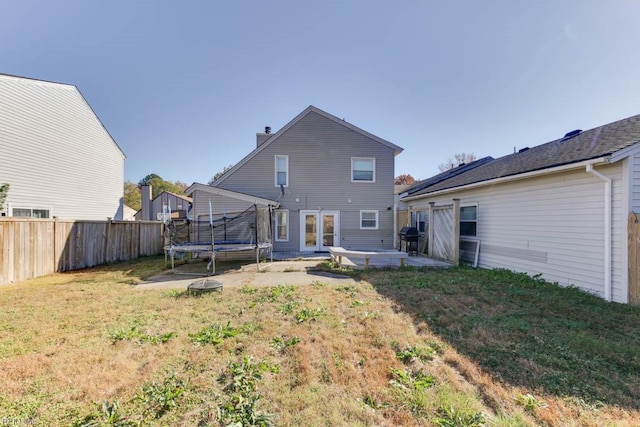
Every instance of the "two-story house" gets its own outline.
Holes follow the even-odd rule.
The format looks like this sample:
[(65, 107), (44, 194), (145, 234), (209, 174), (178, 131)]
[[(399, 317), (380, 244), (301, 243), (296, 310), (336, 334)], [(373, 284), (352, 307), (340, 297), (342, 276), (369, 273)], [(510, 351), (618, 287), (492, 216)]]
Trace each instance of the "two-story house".
[(77, 88), (71, 85), (0, 74), (0, 184), (7, 182), (10, 186), (1, 216), (16, 217), (51, 218), (55, 216), (60, 218), (90, 220), (122, 219), (123, 202), (124, 164), (125, 156)]
[(221, 204), (214, 196), (234, 199), (245, 204), (255, 203), (262, 206), (274, 206), (273, 243), (275, 251), (324, 251), (327, 247), (334, 246), (356, 249), (392, 249), (394, 239), (394, 159), (403, 149), (313, 106), (309, 106), (281, 129), (272, 134), (269, 128), (257, 135), (257, 147), (209, 187), (195, 183), (186, 193), (194, 198), (194, 210), (206, 215), (206, 197), (214, 197), (214, 205), (218, 211)]

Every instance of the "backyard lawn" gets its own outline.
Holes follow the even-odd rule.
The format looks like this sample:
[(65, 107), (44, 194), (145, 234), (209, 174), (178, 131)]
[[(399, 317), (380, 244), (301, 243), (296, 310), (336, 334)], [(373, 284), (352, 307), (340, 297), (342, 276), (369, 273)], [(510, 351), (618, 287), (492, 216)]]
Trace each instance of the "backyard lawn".
[(322, 268), (354, 276), (356, 285), (336, 286), (318, 281), (306, 287), (287, 282), (275, 287), (244, 287), (196, 296), (185, 291), (139, 290), (132, 286), (164, 268), (163, 258), (151, 257), (142, 260), (41, 278), (0, 288), (0, 425), (76, 426), (139, 425), (416, 426), (638, 425), (640, 421), (640, 309), (606, 302), (573, 288), (562, 288), (521, 274), (464, 268), (351, 271), (323, 264)]

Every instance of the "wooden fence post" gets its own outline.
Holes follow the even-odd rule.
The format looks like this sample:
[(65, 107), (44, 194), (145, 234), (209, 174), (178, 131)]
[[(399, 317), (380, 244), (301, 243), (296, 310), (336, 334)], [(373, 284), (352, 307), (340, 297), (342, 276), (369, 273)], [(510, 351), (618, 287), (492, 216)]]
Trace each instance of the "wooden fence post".
[(631, 212), (628, 218), (628, 292), (629, 304), (634, 305), (640, 305), (640, 278), (638, 260), (638, 247), (640, 242), (638, 230), (639, 232), (638, 216), (635, 212)]
[(429, 257), (433, 256), (434, 237), (433, 216), (433, 209), (436, 202), (429, 202), (428, 219), (429, 217), (429, 225), (427, 230), (428, 234), (428, 255)]
[(453, 257), (453, 261), (452, 259), (454, 265), (459, 265), (460, 249), (460, 199), (454, 197), (453, 202)]
[(53, 267), (52, 271), (58, 272), (58, 268), (60, 253), (58, 249), (57, 232), (58, 234), (58, 217), (54, 215), (53, 228), (53, 234), (52, 238), (53, 246)]
[(111, 222), (111, 218), (109, 217), (108, 216), (105, 228), (105, 232), (104, 251), (104, 261), (102, 261), (106, 264), (109, 263), (109, 246), (110, 240)]

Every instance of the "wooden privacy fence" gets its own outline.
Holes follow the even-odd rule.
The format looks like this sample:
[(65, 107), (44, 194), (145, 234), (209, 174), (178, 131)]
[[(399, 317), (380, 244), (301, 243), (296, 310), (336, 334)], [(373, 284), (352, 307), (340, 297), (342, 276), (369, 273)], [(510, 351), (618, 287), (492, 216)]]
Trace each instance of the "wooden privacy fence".
[(12, 218), (1, 218), (0, 223), (0, 285), (17, 282), (57, 272), (70, 271), (120, 261), (135, 259), (141, 256), (153, 255), (163, 253), (162, 223), (153, 221), (81, 221), (50, 219)]

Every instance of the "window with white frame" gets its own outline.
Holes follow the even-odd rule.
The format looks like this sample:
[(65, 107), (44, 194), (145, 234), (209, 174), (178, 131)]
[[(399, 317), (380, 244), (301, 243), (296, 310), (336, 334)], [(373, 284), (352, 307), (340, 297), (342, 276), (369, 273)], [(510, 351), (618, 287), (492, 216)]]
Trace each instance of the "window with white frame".
[(417, 211), (411, 213), (411, 219), (412, 217), (411, 223), (417, 228), (420, 233), (426, 233), (428, 225), (428, 211)]
[(289, 241), (289, 210), (275, 210), (275, 228), (276, 232), (275, 241)]
[(352, 182), (375, 182), (375, 158), (364, 158), (354, 157), (351, 159), (352, 175)]
[(286, 155), (275, 155), (275, 186), (277, 187), (281, 186), (288, 187), (289, 180), (288, 182), (289, 175), (288, 171), (289, 167), (288, 163), (289, 157)]
[(478, 218), (477, 205), (471, 205), (467, 206), (460, 206), (460, 235), (470, 237), (477, 237), (477, 226)]
[(32, 208), (21, 208), (14, 207), (12, 210), (12, 217), (22, 217), (41, 218), (39, 219), (46, 218), (50, 218), (50, 209)]
[(378, 210), (360, 210), (360, 229), (378, 229)]

